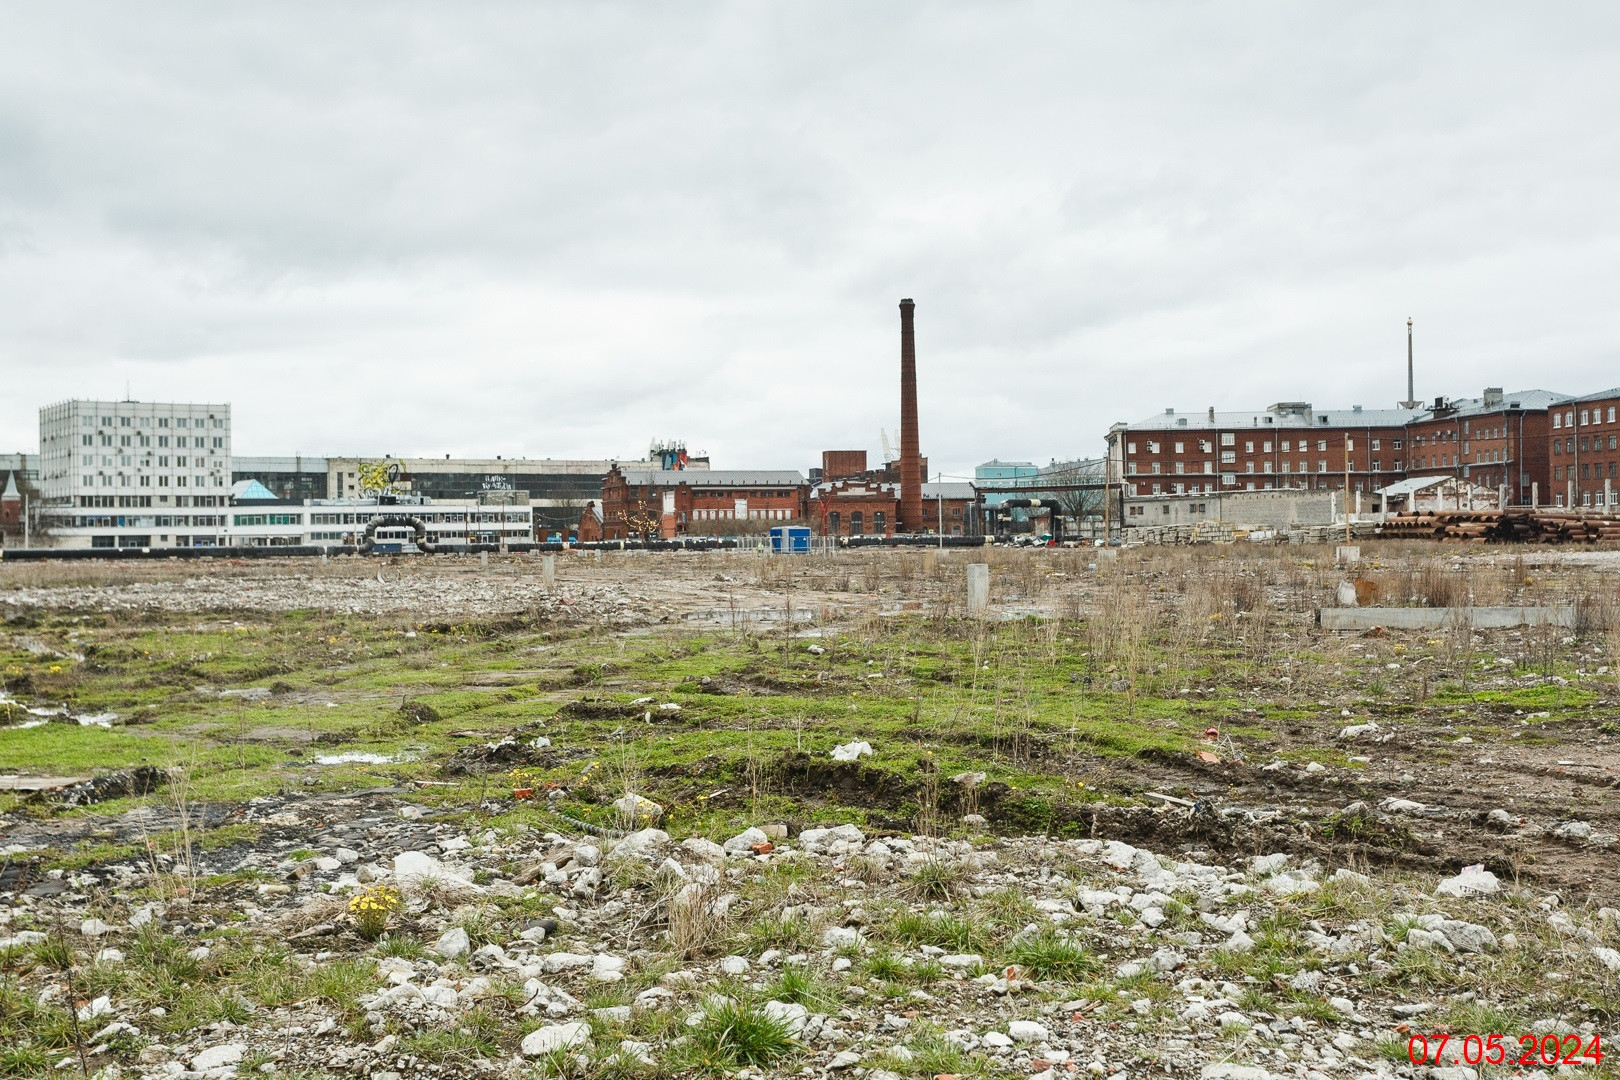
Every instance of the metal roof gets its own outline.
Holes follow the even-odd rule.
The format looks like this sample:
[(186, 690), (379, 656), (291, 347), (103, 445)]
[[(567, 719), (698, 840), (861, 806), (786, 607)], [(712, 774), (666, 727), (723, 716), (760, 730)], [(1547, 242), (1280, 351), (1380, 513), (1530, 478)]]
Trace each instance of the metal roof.
[(676, 487), (683, 485), (695, 487), (801, 486), (806, 482), (802, 474), (795, 470), (627, 470), (622, 473), (627, 483), (637, 486)]
[(1385, 496), (1407, 496), (1453, 479), (1450, 475), (1437, 475), (1433, 476), (1407, 478), (1377, 490), (1377, 494)]
[(1377, 494), (1394, 497), (1409, 496), (1421, 491), (1441, 485), (1452, 484), (1460, 488), (1487, 492), (1492, 489), (1474, 483), (1470, 480), (1452, 475), (1432, 475), (1405, 479), (1377, 490)]
[(1582, 403), (1599, 400), (1620, 398), (1620, 387), (1616, 387), (1583, 396), (1567, 398), (1562, 403)]
[(1272, 409), (1244, 411), (1222, 411), (1198, 413), (1178, 413), (1169, 411), (1126, 425), (1128, 431), (1234, 431), (1245, 430), (1380, 427), (1398, 427), (1426, 416), (1425, 410), (1389, 409), (1311, 409), (1298, 412)]
[[(1572, 400), (1567, 395), (1557, 392), (1537, 389), (1502, 394), (1501, 403), (1487, 407), (1482, 397), (1455, 399), (1449, 402), (1452, 409), (1437, 418), (1444, 419), (1497, 413), (1515, 406), (1522, 410), (1540, 410)], [(1432, 408), (1424, 411), (1423, 419), (1435, 419), (1436, 415)]]

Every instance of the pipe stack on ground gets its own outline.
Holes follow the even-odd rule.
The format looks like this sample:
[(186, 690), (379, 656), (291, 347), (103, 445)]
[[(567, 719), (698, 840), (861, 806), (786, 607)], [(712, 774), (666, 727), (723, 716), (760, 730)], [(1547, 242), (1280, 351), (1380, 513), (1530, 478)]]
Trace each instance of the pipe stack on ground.
[(1487, 540), (1505, 542), (1584, 543), (1620, 540), (1620, 516), (1583, 513), (1569, 510), (1520, 508), (1503, 511), (1426, 511), (1399, 514), (1387, 519), (1376, 531), (1379, 537), (1453, 540)]

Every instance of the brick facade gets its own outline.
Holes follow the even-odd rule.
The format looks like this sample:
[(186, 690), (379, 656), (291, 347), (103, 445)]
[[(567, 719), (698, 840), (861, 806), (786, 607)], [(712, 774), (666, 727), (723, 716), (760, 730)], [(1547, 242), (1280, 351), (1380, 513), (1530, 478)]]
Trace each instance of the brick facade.
[(899, 505), (898, 485), (875, 481), (855, 479), (826, 482), (817, 486), (812, 493), (810, 518), (812, 531), (818, 536), (891, 536), (895, 534)]
[(1432, 405), (1410, 410), (1315, 410), (1307, 403), (1279, 403), (1261, 412), (1182, 414), (1173, 412), (1110, 430), (1110, 472), (1130, 496), (1220, 494), (1246, 490), (1344, 490), (1347, 478), (1350, 491), (1369, 493), (1408, 477), (1453, 476), (1494, 492), (1505, 488), (1509, 503), (1590, 506), (1620, 503), (1620, 388), (1577, 399), (1541, 389), (1511, 394), (1489, 387), (1479, 398), (1453, 401), (1438, 398)]
[[(861, 478), (820, 483), (813, 488), (810, 497), (810, 525), (815, 534), (821, 536), (894, 536), (898, 529), (899, 482), (879, 479), (880, 473)], [(982, 531), (976, 515), (977, 497), (971, 484), (922, 484), (922, 533), (937, 534), (943, 517), (943, 532), (948, 535), (977, 535)]]
[(1551, 410), (1548, 434), (1552, 497), (1546, 500), (1559, 505), (1589, 507), (1620, 503), (1620, 388), (1560, 403)]
[(739, 526), (764, 528), (806, 518), (809, 486), (796, 471), (622, 471), (615, 466), (604, 478), (602, 492), (602, 524), (604, 540), (700, 535), (722, 526), (733, 531)]

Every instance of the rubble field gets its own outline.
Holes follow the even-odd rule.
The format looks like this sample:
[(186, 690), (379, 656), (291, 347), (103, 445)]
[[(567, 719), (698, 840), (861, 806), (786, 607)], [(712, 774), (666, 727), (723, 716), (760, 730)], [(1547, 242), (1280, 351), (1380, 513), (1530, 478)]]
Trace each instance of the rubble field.
[[(548, 585), (537, 557), (294, 560), (212, 564), (0, 565), (0, 1075), (564, 1076), (1175, 1077), (1220, 1080), (1394, 1076), (1423, 1080), (1617, 1071), (1597, 1055), (1620, 1006), (1620, 806), (1620, 587), (1614, 555), (1390, 543), (1341, 569), (1330, 547), (858, 552), (803, 559), (732, 553), (563, 555)], [(1370, 606), (1577, 605), (1578, 627), (1324, 634), (1313, 615), (1348, 589)], [(966, 562), (992, 562), (991, 612), (969, 619), (964, 607)]]

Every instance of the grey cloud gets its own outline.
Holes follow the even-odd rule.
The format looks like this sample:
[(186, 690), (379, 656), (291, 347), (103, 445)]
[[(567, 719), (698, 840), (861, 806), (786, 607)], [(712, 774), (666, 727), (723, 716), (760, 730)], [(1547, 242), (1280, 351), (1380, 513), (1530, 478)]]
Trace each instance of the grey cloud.
[(1422, 391), (1467, 393), (1486, 382), (1584, 389), (1613, 383), (1617, 238), (1617, 10), (1588, 2), (1545, 11), (1504, 4), (491, 4), (53, 5), (11, 10), (0, 43), (0, 364), (8, 375), (0, 442), (31, 447), (36, 405), (67, 396), (116, 393), (236, 400), (243, 449), (568, 454), (636, 453), (651, 435), (679, 435), (737, 465), (805, 466), (824, 445), (868, 445), (895, 422), (896, 300), (918, 298), (925, 451), (949, 473), (986, 458), (1094, 453), (1107, 423), (1165, 407), (1241, 406), (1294, 397), (1381, 404), (1397, 394), (1404, 317), (1418, 315)]

